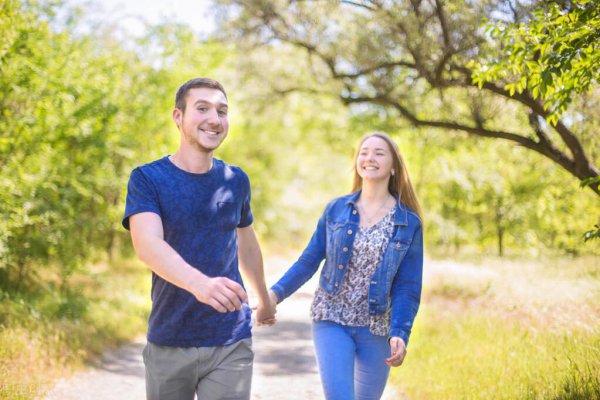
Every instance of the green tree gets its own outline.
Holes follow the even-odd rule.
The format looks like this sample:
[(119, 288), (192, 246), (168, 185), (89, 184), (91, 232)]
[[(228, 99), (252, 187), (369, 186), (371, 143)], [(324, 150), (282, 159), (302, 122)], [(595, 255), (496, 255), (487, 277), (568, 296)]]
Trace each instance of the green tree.
[[(302, 50), (311, 63), (313, 80), (294, 82), (279, 88), (280, 93), (295, 90), (335, 93), (348, 105), (373, 105), (387, 109), (417, 127), (436, 128), (490, 138), (504, 139), (541, 154), (581, 180), (598, 176), (600, 171), (588, 154), (592, 151), (582, 145), (594, 132), (574, 131), (569, 114), (552, 120), (555, 124), (545, 125), (542, 120), (550, 117), (553, 110), (549, 110), (542, 98), (536, 96), (526, 87), (514, 92), (501, 80), (484, 81), (477, 79), (471, 62), (474, 58), (484, 60), (503, 51), (498, 42), (490, 42), (480, 26), (484, 19), (502, 18), (520, 21), (528, 16), (530, 8), (540, 3), (515, 4), (510, 8), (505, 7), (506, 2), (489, 0), (475, 3), (464, 0), (443, 1), (435, 0), (389, 2), (376, 0), (352, 1), (298, 1), (224, 0), (222, 11), (226, 16), (222, 25), (233, 30), (234, 37), (243, 39), (250, 50), (266, 43), (276, 48), (288, 43)], [(505, 114), (513, 115), (513, 123), (506, 124)], [(590, 185), (591, 189), (600, 194), (598, 185)]]
[(476, 81), (482, 86), (484, 82), (506, 82), (504, 87), (512, 94), (517, 93), (521, 94), (527, 89), (535, 99), (541, 99), (544, 103), (544, 108), (548, 111), (547, 120), (554, 125), (572, 102), (574, 95), (587, 92), (598, 83), (597, 78), (600, 71), (600, 8), (593, 0), (546, 1), (533, 11), (532, 16), (525, 22), (496, 22), (487, 26), (494, 47), (499, 46), (503, 51), (495, 53), (488, 52), (486, 59), (472, 62)]
[(3, 3), (0, 29), (3, 33), (0, 58), (0, 114), (0, 161), (3, 166), (3, 175), (0, 181), (0, 199), (3, 205), (0, 214), (0, 273), (4, 282), (21, 284), (45, 271), (47, 275), (57, 275), (63, 283), (73, 271), (114, 248), (116, 239), (115, 230), (122, 205), (122, 196), (129, 160), (154, 148), (159, 148), (164, 137), (158, 134), (141, 146), (135, 146), (141, 136), (151, 137), (158, 131), (154, 116), (153, 69), (141, 62), (135, 52), (127, 49), (109, 35), (97, 38), (77, 33), (72, 19), (59, 19), (59, 11), (72, 12), (53, 3), (8, 1)]

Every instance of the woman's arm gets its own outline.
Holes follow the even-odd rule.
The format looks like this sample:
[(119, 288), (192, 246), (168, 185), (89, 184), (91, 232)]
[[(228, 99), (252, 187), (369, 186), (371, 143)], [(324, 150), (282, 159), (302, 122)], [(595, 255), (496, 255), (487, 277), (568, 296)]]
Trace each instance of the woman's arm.
[[(297, 290), (314, 275), (326, 255), (326, 216), (329, 205), (319, 220), (317, 227), (310, 240), (307, 246), (298, 260), (292, 265), (278, 282), (272, 286), (271, 290), (276, 296), (277, 302), (281, 302)], [(272, 301), (274, 296), (271, 295)]]
[(410, 245), (400, 265), (392, 284), (391, 293), (391, 303), (390, 338), (397, 337), (401, 339), (406, 347), (408, 342), (414, 320), (420, 304), (422, 285), (423, 259), (423, 234), (422, 227), (420, 224), (415, 231)]

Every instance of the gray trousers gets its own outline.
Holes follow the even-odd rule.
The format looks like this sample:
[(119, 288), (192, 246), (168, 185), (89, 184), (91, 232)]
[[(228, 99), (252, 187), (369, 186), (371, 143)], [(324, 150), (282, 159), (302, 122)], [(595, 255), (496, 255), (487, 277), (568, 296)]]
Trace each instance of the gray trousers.
[(148, 400), (193, 400), (196, 393), (198, 400), (250, 400), (250, 395), (253, 360), (252, 340), (248, 338), (227, 346), (205, 347), (180, 347), (160, 346), (148, 342), (143, 351), (143, 355), (146, 371), (146, 392)]

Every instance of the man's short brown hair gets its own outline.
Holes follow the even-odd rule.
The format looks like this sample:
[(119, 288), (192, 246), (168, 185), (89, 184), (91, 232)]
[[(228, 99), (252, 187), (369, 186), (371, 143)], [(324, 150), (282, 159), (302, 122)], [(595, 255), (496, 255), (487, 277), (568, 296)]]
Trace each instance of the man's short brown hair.
[(217, 81), (213, 79), (209, 78), (195, 78), (188, 81), (181, 85), (177, 91), (175, 99), (175, 107), (185, 113), (186, 102), (186, 98), (188, 93), (191, 89), (198, 88), (206, 88), (215, 89), (221, 91), (227, 99), (227, 95), (222, 85)]

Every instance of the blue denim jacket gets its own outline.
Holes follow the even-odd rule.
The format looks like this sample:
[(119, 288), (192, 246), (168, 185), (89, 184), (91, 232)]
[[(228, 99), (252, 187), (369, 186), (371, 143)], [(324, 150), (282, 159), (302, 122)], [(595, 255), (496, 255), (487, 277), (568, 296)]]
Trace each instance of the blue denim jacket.
[[(406, 207), (396, 196), (396, 205), (393, 236), (390, 240), (383, 257), (372, 277), (369, 289), (369, 315), (382, 315), (391, 307), (390, 329), (389, 336), (401, 337), (407, 345), (411, 330), (420, 302), (422, 283), (423, 255), (423, 245), (422, 224), (416, 213)], [(325, 259), (319, 282), (320, 287), (328, 293), (334, 295), (339, 293), (352, 251), (354, 240), (359, 223), (359, 214), (355, 203), (360, 195), (360, 191), (333, 200), (327, 206), (310, 241), (300, 257), (276, 284), (271, 287), (281, 301), (292, 294), (314, 275), (324, 258)]]

